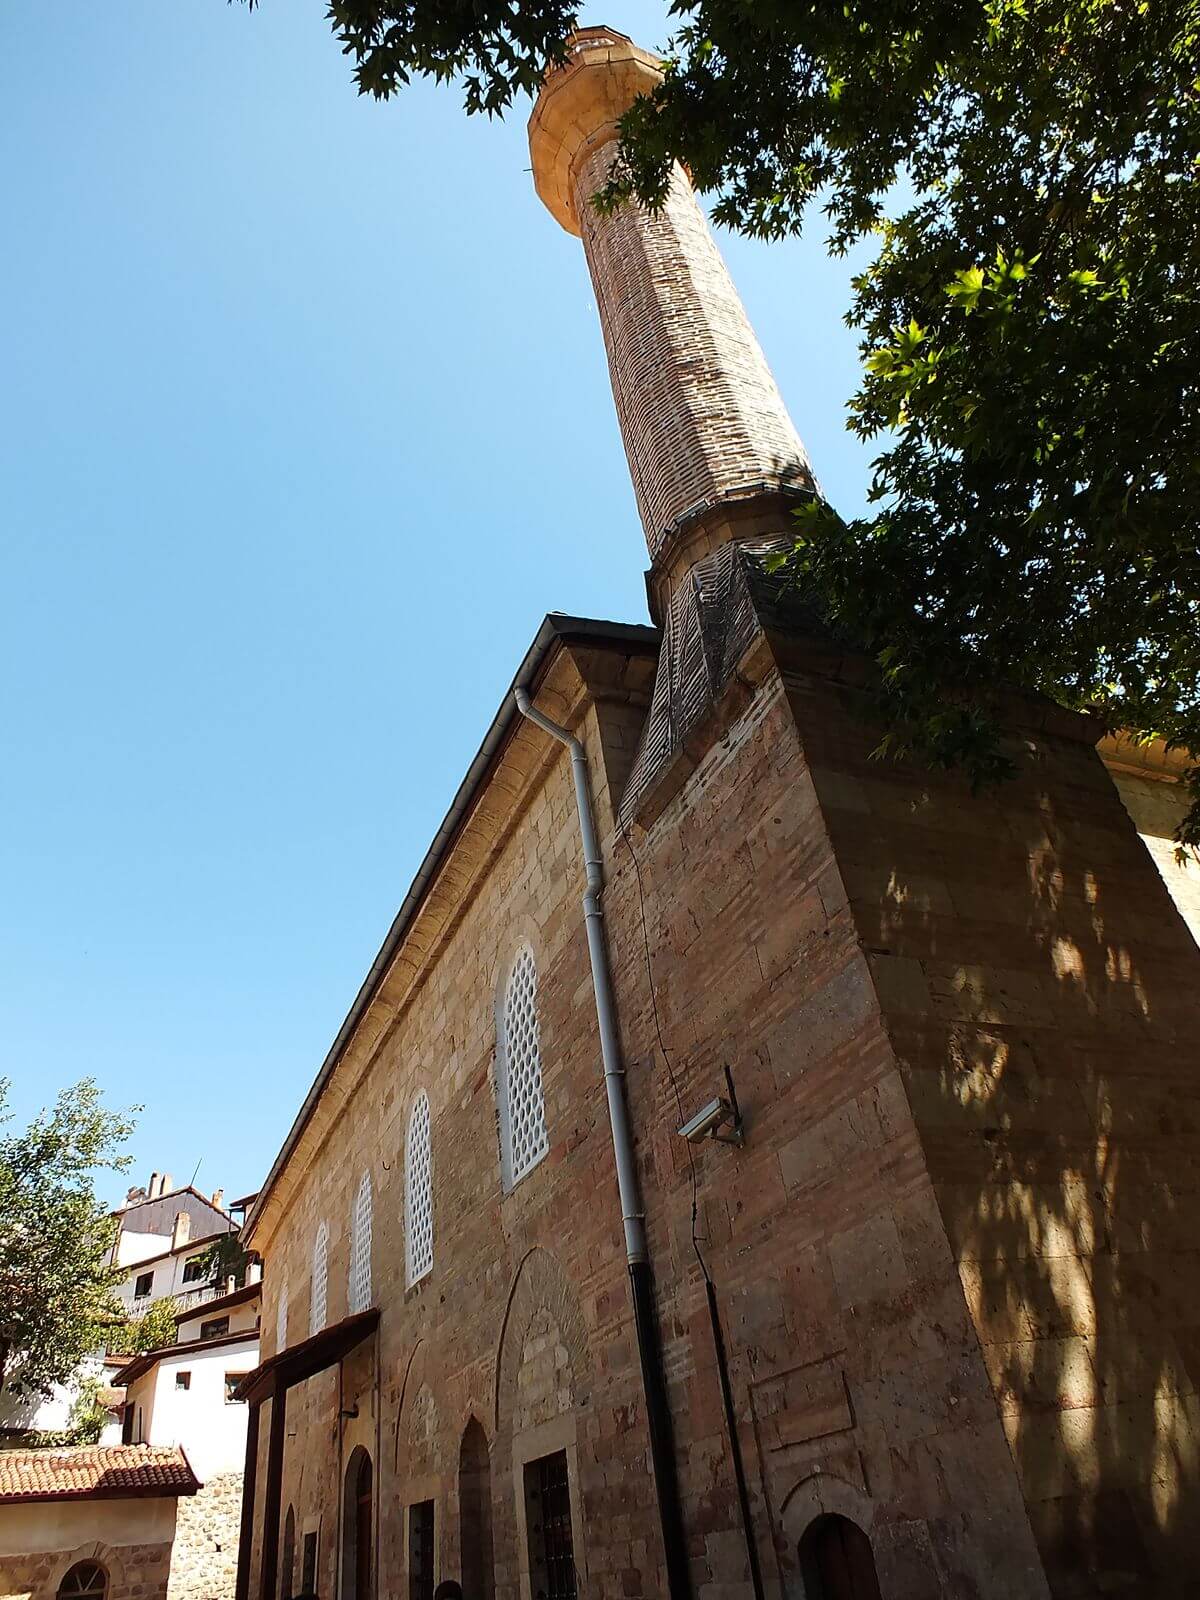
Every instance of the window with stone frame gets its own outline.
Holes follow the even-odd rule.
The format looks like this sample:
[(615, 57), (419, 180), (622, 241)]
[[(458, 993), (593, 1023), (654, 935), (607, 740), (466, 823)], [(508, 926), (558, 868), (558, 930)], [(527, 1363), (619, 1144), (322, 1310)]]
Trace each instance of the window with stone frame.
[(315, 1593), (318, 1556), (319, 1530), (312, 1530), (304, 1532), (302, 1551), (301, 1574), (301, 1595), (311, 1595)]
[(405, 1155), (405, 1223), (407, 1284), (411, 1287), (431, 1271), (433, 1264), (433, 1225), (431, 1147), (431, 1115), (428, 1097), (423, 1090), (415, 1101), (410, 1115)]
[(408, 1554), (409, 1600), (433, 1600), (435, 1569), (435, 1507), (433, 1501), (425, 1501), (409, 1506), (409, 1545)]
[(543, 1092), (539, 1021), (537, 1007), (537, 971), (532, 949), (525, 943), (516, 954), (507, 979), (498, 1030), (497, 1049), (497, 1084), (502, 1176), (505, 1189), (511, 1188), (545, 1156), (549, 1147)]
[(527, 1527), (531, 1584), (535, 1594), (547, 1600), (578, 1600), (578, 1579), (575, 1562), (568, 1461), (564, 1451), (527, 1463), (524, 1470)]
[(372, 1190), (368, 1172), (362, 1177), (355, 1200), (352, 1222), (348, 1293), (348, 1310), (352, 1314), (366, 1310), (371, 1304)]
[(320, 1332), (325, 1326), (327, 1309), (328, 1249), (328, 1226), (323, 1220), (318, 1229), (314, 1244), (312, 1262), (310, 1300), (310, 1336)]
[(276, 1339), (275, 1350), (276, 1354), (287, 1347), (287, 1340), (289, 1305), (289, 1292), (286, 1280), (282, 1285), (277, 1306), (276, 1321)]
[(89, 1560), (77, 1563), (71, 1567), (60, 1582), (57, 1592), (58, 1600), (103, 1600), (108, 1591), (108, 1572), (97, 1562)]

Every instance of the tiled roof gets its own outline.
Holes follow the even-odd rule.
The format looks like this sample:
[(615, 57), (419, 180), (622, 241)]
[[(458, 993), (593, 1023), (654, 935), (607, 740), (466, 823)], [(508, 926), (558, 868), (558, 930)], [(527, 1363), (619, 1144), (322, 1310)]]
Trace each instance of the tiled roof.
[(201, 1487), (180, 1447), (153, 1447), (139, 1444), (107, 1447), (0, 1451), (0, 1503), (91, 1498), (116, 1498), (191, 1495)]

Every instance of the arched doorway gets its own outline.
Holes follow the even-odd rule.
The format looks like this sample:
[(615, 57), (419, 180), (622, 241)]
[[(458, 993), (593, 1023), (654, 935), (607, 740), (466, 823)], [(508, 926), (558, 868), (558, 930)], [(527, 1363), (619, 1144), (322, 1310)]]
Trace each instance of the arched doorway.
[(494, 1593), (493, 1547), (491, 1518), (492, 1500), (489, 1447), (482, 1425), (473, 1415), (465, 1428), (460, 1447), (459, 1476), (460, 1541), (462, 1586), (464, 1593), (473, 1600), (492, 1600)]
[(847, 1518), (836, 1514), (827, 1514), (819, 1517), (810, 1525), (801, 1541), (799, 1553), (806, 1600), (882, 1600), (871, 1545), (864, 1531)]
[(289, 1505), (285, 1518), (280, 1567), (280, 1600), (292, 1600), (295, 1590), (294, 1584), (295, 1552), (295, 1514), (293, 1505)]
[(108, 1576), (104, 1567), (93, 1561), (77, 1562), (67, 1571), (58, 1587), (57, 1594), (58, 1600), (106, 1600), (108, 1585)]
[(371, 1459), (365, 1448), (358, 1446), (352, 1454), (346, 1470), (344, 1486), (342, 1532), (342, 1569), (341, 1586), (342, 1600), (371, 1600), (373, 1589), (373, 1471)]

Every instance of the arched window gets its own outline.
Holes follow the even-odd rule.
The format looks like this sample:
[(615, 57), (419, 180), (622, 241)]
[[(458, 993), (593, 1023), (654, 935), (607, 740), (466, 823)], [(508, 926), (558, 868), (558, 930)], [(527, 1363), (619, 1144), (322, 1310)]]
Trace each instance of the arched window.
[(499, 1114), (503, 1184), (506, 1189), (518, 1182), (549, 1150), (543, 1093), (537, 1008), (537, 971), (532, 951), (527, 944), (518, 951), (509, 973), (498, 1030), (497, 1055)]
[(806, 1600), (881, 1600), (873, 1553), (867, 1535), (855, 1523), (840, 1515), (826, 1514), (816, 1518), (809, 1526), (800, 1542), (799, 1553)]
[(325, 1326), (327, 1307), (328, 1253), (328, 1226), (323, 1220), (318, 1229), (313, 1249), (310, 1304), (310, 1335), (316, 1334)]
[(348, 1296), (348, 1307), (351, 1314), (366, 1310), (371, 1302), (372, 1191), (369, 1173), (362, 1176), (355, 1201), (352, 1222)]
[(58, 1600), (105, 1600), (108, 1587), (108, 1576), (104, 1567), (93, 1561), (83, 1561), (72, 1566), (64, 1576), (57, 1590)]
[(405, 1156), (405, 1223), (407, 1282), (410, 1287), (431, 1271), (433, 1263), (433, 1234), (431, 1160), (431, 1127), (430, 1108), (427, 1095), (422, 1091), (415, 1101), (410, 1117)]
[(294, 1507), (289, 1504), (285, 1519), (280, 1564), (280, 1600), (291, 1600), (294, 1593), (295, 1565), (295, 1542), (296, 1532)]
[(342, 1600), (371, 1600), (373, 1585), (372, 1557), (373, 1533), (373, 1472), (371, 1459), (364, 1447), (358, 1446), (354, 1451), (347, 1466), (344, 1488), (342, 1532)]
[(287, 1340), (289, 1305), (289, 1294), (288, 1285), (286, 1281), (281, 1286), (277, 1309), (275, 1354), (285, 1349), (287, 1345)]

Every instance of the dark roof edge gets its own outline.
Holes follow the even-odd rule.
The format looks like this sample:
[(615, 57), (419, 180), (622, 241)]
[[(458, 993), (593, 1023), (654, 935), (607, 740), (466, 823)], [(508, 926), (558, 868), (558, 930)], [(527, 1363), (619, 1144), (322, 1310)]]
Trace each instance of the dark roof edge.
[(163, 1200), (186, 1194), (190, 1194), (223, 1217), (230, 1217), (228, 1208), (215, 1204), (210, 1197), (190, 1184), (184, 1184), (154, 1196), (145, 1196), (140, 1200), (126, 1202), (122, 1205), (112, 1209), (109, 1214), (113, 1218), (123, 1216), (127, 1213)]
[(192, 1354), (241, 1343), (254, 1343), (260, 1340), (260, 1329), (256, 1327), (204, 1339), (186, 1340), (135, 1355), (113, 1378), (112, 1386), (126, 1388), (163, 1360), (176, 1357), (190, 1358)]
[(608, 622), (553, 613), (547, 614), (521, 663), (416, 874), (377, 955), (242, 1225), (242, 1241), (248, 1245), (261, 1211), (310, 1118), (330, 1076), (392, 962), (509, 731), (517, 714), (513, 693), (518, 686), (532, 692), (553, 644), (575, 640), (598, 639), (652, 648), (659, 643), (659, 630), (648, 625)]
[(262, 1280), (257, 1280), (206, 1302), (201, 1302), (190, 1308), (177, 1312), (174, 1318), (177, 1325), (209, 1316), (214, 1309), (219, 1311), (231, 1308), (253, 1299), (262, 1292)]

